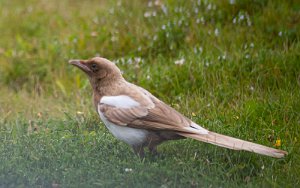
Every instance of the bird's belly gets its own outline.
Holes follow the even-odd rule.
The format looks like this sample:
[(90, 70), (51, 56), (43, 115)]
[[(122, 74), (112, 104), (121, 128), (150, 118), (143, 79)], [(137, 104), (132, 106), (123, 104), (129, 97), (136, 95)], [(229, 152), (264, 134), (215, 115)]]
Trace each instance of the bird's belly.
[(147, 140), (148, 131), (143, 129), (130, 128), (130, 127), (123, 126), (119, 126), (114, 124), (110, 122), (104, 117), (102, 113), (100, 113), (100, 117), (110, 132), (118, 139), (132, 146), (141, 145)]

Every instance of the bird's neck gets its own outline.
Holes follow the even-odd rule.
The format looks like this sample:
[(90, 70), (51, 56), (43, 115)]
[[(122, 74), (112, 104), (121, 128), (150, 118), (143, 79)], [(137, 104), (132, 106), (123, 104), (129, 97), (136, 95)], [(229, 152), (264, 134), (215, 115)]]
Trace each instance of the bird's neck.
[(108, 84), (104, 83), (98, 84), (92, 84), (93, 90), (93, 99), (94, 105), (96, 109), (96, 111), (98, 111), (97, 108), (98, 104), (103, 96), (113, 96), (120, 95), (120, 91), (122, 91), (122, 87), (124, 87), (125, 86), (127, 82), (123, 79), (121, 80), (117, 80)]

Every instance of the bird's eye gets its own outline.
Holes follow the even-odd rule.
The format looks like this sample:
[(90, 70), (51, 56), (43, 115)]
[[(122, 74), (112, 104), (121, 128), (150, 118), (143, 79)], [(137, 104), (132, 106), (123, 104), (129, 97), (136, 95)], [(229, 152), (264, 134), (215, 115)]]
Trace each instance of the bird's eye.
[(93, 71), (97, 71), (98, 69), (97, 63), (96, 65), (94, 62), (91, 66), (91, 67)]

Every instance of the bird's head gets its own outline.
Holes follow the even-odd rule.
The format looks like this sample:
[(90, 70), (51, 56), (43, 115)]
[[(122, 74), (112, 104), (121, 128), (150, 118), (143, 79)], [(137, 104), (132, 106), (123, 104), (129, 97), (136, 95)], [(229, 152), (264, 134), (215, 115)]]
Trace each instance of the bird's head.
[(111, 82), (115, 80), (122, 79), (123, 79), (120, 69), (112, 62), (104, 58), (98, 57), (94, 57), (94, 58), (87, 60), (70, 60), (69, 63), (77, 67), (87, 74), (92, 85), (92, 86), (101, 84), (107, 82)]

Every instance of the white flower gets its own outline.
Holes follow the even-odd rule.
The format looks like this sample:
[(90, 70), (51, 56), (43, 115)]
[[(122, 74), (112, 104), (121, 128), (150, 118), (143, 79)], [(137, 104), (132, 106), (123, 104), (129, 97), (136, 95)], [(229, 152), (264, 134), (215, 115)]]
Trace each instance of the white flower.
[(152, 12), (148, 11), (144, 13), (144, 17), (146, 18), (151, 17), (151, 13)]
[(239, 17), (239, 20), (244, 20), (245, 17), (242, 13)]
[(121, 0), (120, 2), (119, 0), (117, 3), (117, 7), (118, 5), (120, 7), (122, 4)]
[(133, 63), (131, 58), (130, 57), (127, 61), (128, 64), (132, 64)]
[(247, 25), (250, 27), (252, 25), (251, 21), (249, 17), (247, 17)]
[(99, 21), (98, 17), (94, 17), (96, 18), (93, 18), (93, 22), (96, 24), (100, 23), (99, 22)]
[(205, 21), (204, 17), (201, 17), (200, 19), (203, 24)]
[(154, 42), (155, 41), (159, 38), (158, 37), (156, 34), (153, 38)]
[(210, 3), (209, 3), (207, 7), (207, 10), (211, 10), (212, 6)]
[(282, 36), (282, 32), (281, 30), (278, 34), (279, 38), (280, 37)]
[(134, 170), (131, 168), (125, 168), (125, 170), (124, 168), (125, 172), (132, 172)]
[(116, 36), (112, 36), (111, 39), (112, 42), (114, 42), (118, 40), (118, 38)]
[(179, 20), (178, 23), (179, 26), (181, 26), (182, 22), (182, 20)]
[(207, 61), (205, 64), (206, 67), (207, 65), (207, 68), (210, 64), (211, 63)]
[(161, 6), (161, 4), (160, 0), (156, 0), (154, 3), (155, 6)]
[(219, 36), (219, 31), (217, 27), (214, 32), (215, 36)]
[(236, 18), (233, 19), (233, 24), (236, 24)]
[(109, 9), (109, 13), (112, 14), (114, 14), (114, 8), (110, 8), (112, 9)]
[(196, 55), (197, 51), (197, 48), (195, 46), (194, 48), (194, 52)]
[(134, 60), (136, 63), (140, 63), (142, 61), (141, 57), (135, 57)]
[(183, 65), (185, 63), (185, 59), (183, 57), (182, 59), (176, 60), (175, 63), (177, 65)]
[(197, 5), (201, 5), (201, 0), (198, 0), (197, 3)]
[(167, 15), (168, 11), (167, 12), (167, 7), (163, 5), (161, 7), (163, 12), (164, 12), (165, 15)]
[(199, 47), (200, 54), (201, 53), (203, 52), (203, 48), (201, 47)]
[(218, 60), (226, 60), (226, 54), (225, 54), (221, 56), (218, 56)]
[(183, 11), (183, 7), (180, 7), (179, 10), (180, 13), (184, 12)]
[(155, 12), (157, 11), (153, 11), (152, 14), (153, 17), (155, 17), (157, 13)]

